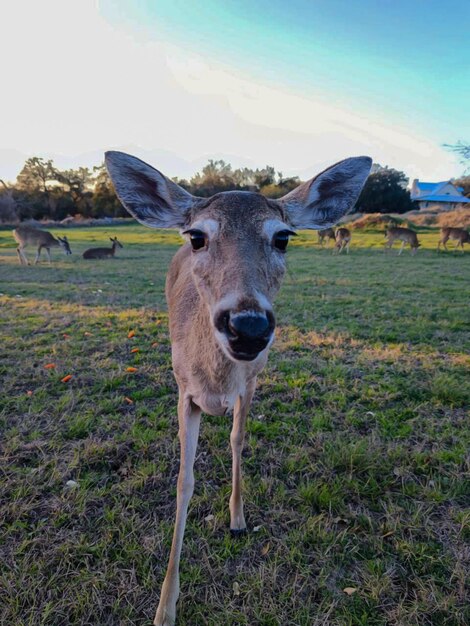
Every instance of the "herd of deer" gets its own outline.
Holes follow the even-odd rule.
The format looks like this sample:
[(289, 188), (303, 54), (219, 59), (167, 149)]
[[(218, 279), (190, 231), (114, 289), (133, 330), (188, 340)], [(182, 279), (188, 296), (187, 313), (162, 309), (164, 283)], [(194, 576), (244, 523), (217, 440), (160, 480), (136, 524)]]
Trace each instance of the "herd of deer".
[[(398, 253), (399, 256), (407, 243), (409, 244), (412, 254), (415, 254), (420, 244), (416, 234), (412, 229), (401, 227), (388, 227), (385, 232), (385, 237), (388, 239), (385, 243), (385, 250), (390, 250), (395, 241), (401, 241), (401, 246)], [(334, 248), (334, 252), (340, 253), (345, 249), (348, 254), (351, 240), (351, 233), (349, 229), (343, 227), (336, 230), (332, 228), (323, 229), (318, 231), (318, 242), (323, 248), (326, 240), (327, 247), (330, 239), (335, 242)], [(442, 244), (447, 251), (447, 245), (448, 239), (456, 241), (456, 250), (459, 246), (464, 253), (463, 243), (470, 243), (470, 234), (466, 229), (451, 227), (442, 227), (440, 233), (441, 236), (438, 245), (438, 252)]]
[[(319, 229), (319, 240), (334, 238), (336, 251), (349, 250), (351, 232), (343, 227), (334, 232), (331, 227), (352, 209), (370, 172), (372, 161), (369, 157), (348, 158), (334, 165), (279, 199), (273, 200), (254, 192), (244, 191), (221, 192), (210, 198), (196, 198), (151, 166), (132, 156), (119, 152), (107, 152), (105, 161), (119, 200), (138, 221), (152, 228), (179, 228), (186, 241), (173, 258), (167, 276), (166, 285), (173, 368), (179, 392), (178, 415), (181, 460), (177, 485), (176, 517), (169, 561), (154, 622), (155, 626), (173, 626), (176, 618), (176, 605), (179, 594), (179, 565), (189, 504), (194, 490), (194, 467), (202, 412), (217, 416), (234, 412), (230, 439), (232, 454), (232, 488), (229, 505), (231, 531), (235, 536), (247, 530), (241, 491), (241, 459), (247, 416), (256, 386), (257, 377), (266, 365), (269, 349), (274, 340), (275, 320), (272, 303), (286, 270), (285, 254), (290, 238), (299, 229)], [(56, 239), (48, 233), (21, 226), (14, 231), (21, 262), (25, 262), (23, 248), (30, 243), (38, 246), (37, 261), (42, 248), (61, 246), (68, 255), (70, 250), (66, 237)], [(414, 231), (403, 228), (389, 228), (387, 233), (389, 249), (396, 239), (409, 244), (414, 252), (419, 245)], [(463, 229), (443, 229), (441, 242), (444, 246), (449, 238), (456, 239), (462, 247), (470, 238)], [(84, 254), (86, 259), (113, 255), (118, 241), (113, 239), (113, 249), (91, 249)]]
[[(48, 256), (49, 263), (51, 262), (50, 249), (56, 247), (61, 247), (66, 255), (71, 255), (72, 253), (67, 237), (55, 237), (47, 231), (41, 230), (28, 225), (19, 225), (13, 232), (13, 236), (18, 244), (17, 253), (21, 265), (30, 265), (24, 250), (28, 245), (34, 246), (37, 250), (35, 264), (39, 262), (40, 256), (43, 249), (45, 250)], [(110, 257), (114, 257), (117, 248), (124, 248), (115, 236), (114, 238), (109, 238), (112, 243), (111, 248), (99, 247), (101, 248), (89, 248), (83, 254), (83, 259), (101, 259)]]
[[(18, 244), (17, 253), (21, 264), (29, 264), (24, 249), (29, 245), (37, 247), (35, 263), (39, 262), (41, 252), (44, 248), (47, 253), (49, 262), (51, 262), (50, 247), (61, 247), (67, 256), (72, 254), (68, 240), (66, 236), (56, 238), (49, 232), (25, 225), (21, 225), (13, 231), (13, 235)], [(318, 230), (318, 242), (322, 247), (327, 246), (330, 239), (334, 241), (334, 253), (340, 253), (345, 249), (348, 255), (352, 236), (349, 228), (341, 227), (336, 230), (329, 228)], [(390, 250), (395, 241), (401, 241), (402, 245), (398, 252), (399, 256), (407, 243), (410, 245), (411, 253), (415, 254), (420, 245), (415, 232), (410, 229), (401, 227), (388, 227), (385, 232), (387, 239), (385, 243), (385, 249)], [(449, 239), (456, 241), (456, 249), (460, 247), (464, 253), (463, 243), (470, 243), (470, 233), (462, 228), (443, 227), (440, 232), (441, 236), (438, 246), (439, 251), (442, 244), (446, 250)], [(117, 248), (124, 248), (115, 236), (109, 240), (113, 243), (111, 248), (89, 248), (82, 255), (84, 259), (100, 259), (114, 257)]]

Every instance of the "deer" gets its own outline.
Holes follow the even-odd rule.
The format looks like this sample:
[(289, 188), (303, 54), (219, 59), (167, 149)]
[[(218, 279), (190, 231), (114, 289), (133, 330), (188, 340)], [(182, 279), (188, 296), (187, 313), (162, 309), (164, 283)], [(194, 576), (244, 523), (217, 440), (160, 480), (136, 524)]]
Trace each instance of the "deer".
[(30, 265), (24, 250), (28, 245), (37, 246), (37, 252), (35, 260), (36, 265), (39, 261), (41, 252), (43, 248), (47, 251), (49, 264), (51, 261), (50, 248), (55, 247), (61, 247), (66, 255), (72, 254), (68, 240), (66, 236), (55, 238), (50, 232), (27, 225), (19, 225), (13, 232), (13, 236), (18, 244), (17, 253), (21, 265)]
[(337, 229), (335, 235), (335, 245), (334, 252), (341, 253), (345, 248), (348, 255), (349, 253), (349, 248), (351, 240), (351, 233), (349, 229), (343, 227)]
[(326, 247), (328, 247), (328, 242), (329, 244), (330, 239), (334, 241), (335, 239), (335, 233), (333, 228), (326, 228), (328, 229), (323, 229), (318, 231), (317, 233), (318, 239), (318, 243), (322, 246), (320, 247), (324, 247), (324, 242), (326, 238)]
[(385, 251), (390, 250), (396, 240), (403, 242), (399, 250), (398, 255), (400, 255), (407, 243), (410, 245), (411, 254), (414, 255), (421, 244), (418, 241), (417, 235), (412, 229), (401, 227), (388, 227), (385, 232), (385, 237), (389, 238), (385, 243)]
[(446, 250), (448, 250), (446, 243), (449, 239), (457, 241), (455, 248), (455, 250), (460, 246), (462, 253), (464, 253), (463, 243), (470, 243), (470, 234), (467, 230), (463, 228), (447, 227), (443, 227), (440, 231), (441, 238), (438, 244), (438, 252), (442, 243)]
[(153, 626), (173, 626), (176, 618), (176, 605), (180, 590), (179, 568), (189, 504), (194, 490), (194, 466), (202, 412), (217, 416), (233, 414), (230, 442), (232, 453), (232, 489), (229, 501), (230, 529), (234, 537), (247, 531), (241, 487), (241, 459), (247, 416), (256, 386), (257, 377), (266, 364), (269, 350), (274, 340), (275, 322), (273, 303), (286, 269), (286, 253), (289, 241), (297, 229), (328, 229), (352, 209), (369, 174), (372, 162), (369, 157), (352, 157), (339, 162), (277, 200), (269, 199), (254, 191), (225, 191), (208, 198), (195, 197), (157, 170), (137, 158), (121, 152), (110, 151), (105, 154), (105, 163), (119, 199), (132, 216), (144, 225), (155, 228), (178, 228), (186, 241), (172, 259), (167, 276), (166, 285), (173, 370), (178, 389), (178, 417), (180, 452), (180, 464), (177, 482), (176, 517), (168, 565)]
[(110, 237), (112, 244), (111, 248), (107, 248), (103, 247), (99, 248), (90, 248), (85, 251), (82, 255), (84, 259), (101, 259), (110, 257), (114, 257), (117, 248), (123, 248), (123, 245), (118, 241), (117, 237), (112, 238)]

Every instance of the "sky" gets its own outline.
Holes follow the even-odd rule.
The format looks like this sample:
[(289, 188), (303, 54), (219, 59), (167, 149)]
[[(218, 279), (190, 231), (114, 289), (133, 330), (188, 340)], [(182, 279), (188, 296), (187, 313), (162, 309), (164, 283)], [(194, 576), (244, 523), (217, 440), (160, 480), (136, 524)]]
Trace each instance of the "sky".
[(353, 2), (341, 0), (223, 0), (41, 0), (3, 0), (0, 33), (2, 96), (0, 100), (0, 178), (13, 181), (27, 156), (51, 157), (59, 167), (90, 166), (101, 163), (104, 150), (119, 149), (135, 154), (170, 176), (190, 177), (210, 158), (223, 158), (236, 167), (274, 165), (278, 171), (306, 179), (340, 159), (367, 153), (378, 163), (402, 170), (412, 179), (441, 180), (460, 175), (464, 168), (443, 144), (470, 140), (470, 3), (463, 0), (357, 0)]

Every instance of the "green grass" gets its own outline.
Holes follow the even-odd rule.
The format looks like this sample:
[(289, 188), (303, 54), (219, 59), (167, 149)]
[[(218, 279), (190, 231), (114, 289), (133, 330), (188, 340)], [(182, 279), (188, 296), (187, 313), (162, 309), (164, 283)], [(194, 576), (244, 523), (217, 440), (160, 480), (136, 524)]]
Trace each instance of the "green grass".
[[(469, 446), (470, 366), (470, 254), (436, 253), (438, 233), (428, 229), (418, 234), (423, 244), (416, 256), (384, 254), (382, 232), (354, 233), (351, 254), (336, 256), (317, 247), (315, 234), (302, 234), (292, 243), (288, 257), (289, 271), (277, 301), (278, 336), (254, 398), (244, 454), (244, 491), (250, 533), (234, 541), (228, 532), (231, 459), (229, 441), (231, 419), (204, 416), (196, 465), (196, 489), (190, 510), (181, 567), (182, 594), (178, 609), (178, 625), (315, 626), (463, 626), (470, 623), (466, 590), (470, 532)], [(70, 258), (53, 249), (53, 265), (19, 266), (10, 232), (0, 231), (0, 290), (2, 353), (0, 364), (0, 456), (0, 623), (14, 626), (143, 625), (152, 621), (168, 557), (174, 514), (178, 454), (175, 383), (172, 374), (164, 286), (167, 266), (180, 241), (178, 234), (131, 226), (66, 230), (74, 253)], [(104, 244), (115, 233), (124, 246), (115, 259), (85, 262), (80, 253), (92, 243)], [(69, 383), (60, 382), (67, 373), (73, 376)], [(343, 591), (346, 587), (357, 589), (351, 596)]]

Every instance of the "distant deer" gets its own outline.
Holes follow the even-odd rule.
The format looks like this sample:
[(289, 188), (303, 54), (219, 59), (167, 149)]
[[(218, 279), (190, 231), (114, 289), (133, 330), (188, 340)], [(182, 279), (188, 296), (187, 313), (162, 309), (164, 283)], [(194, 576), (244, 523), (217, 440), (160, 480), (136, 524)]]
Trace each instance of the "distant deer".
[(410, 245), (411, 253), (413, 256), (421, 244), (418, 242), (417, 235), (413, 230), (401, 227), (388, 227), (385, 232), (385, 237), (387, 237), (387, 241), (385, 243), (385, 250), (390, 250), (395, 241), (401, 241), (402, 243), (401, 247), (398, 253), (399, 256), (407, 243)]
[(64, 251), (66, 255), (72, 254), (67, 237), (59, 237), (55, 238), (50, 232), (38, 229), (28, 225), (20, 225), (13, 231), (13, 235), (18, 244), (17, 253), (21, 264), (29, 265), (29, 262), (25, 254), (24, 250), (28, 245), (37, 246), (37, 252), (35, 260), (36, 265), (39, 261), (41, 252), (43, 248), (47, 251), (49, 263), (51, 263), (50, 248), (55, 247), (61, 247)]
[(441, 238), (438, 244), (438, 250), (440, 250), (441, 243), (447, 251), (448, 249), (446, 245), (449, 239), (457, 241), (455, 248), (456, 249), (460, 246), (462, 253), (464, 252), (463, 245), (465, 243), (470, 243), (470, 233), (466, 229), (460, 228), (444, 227), (440, 229)]
[(318, 241), (319, 244), (323, 247), (324, 247), (325, 238), (326, 240), (326, 247), (328, 247), (328, 242), (329, 244), (330, 239), (334, 241), (335, 239), (335, 233), (333, 228), (326, 228), (328, 229), (324, 229), (317, 231)]
[(99, 248), (91, 248), (86, 250), (82, 255), (84, 259), (101, 259), (115, 256), (115, 252), (118, 247), (123, 249), (123, 245), (117, 240), (117, 237), (113, 238), (109, 238), (112, 243), (112, 248), (106, 248), (105, 247)]
[(179, 588), (179, 564), (188, 509), (194, 486), (193, 470), (202, 411), (211, 415), (226, 415), (233, 410), (233, 425), (230, 438), (232, 451), (232, 491), (229, 504), (231, 532), (237, 534), (246, 530), (241, 487), (241, 456), (247, 415), (256, 386), (256, 378), (266, 364), (269, 349), (274, 339), (275, 321), (272, 304), (286, 269), (285, 255), (289, 240), (296, 229), (320, 229), (332, 226), (353, 207), (370, 171), (371, 159), (367, 157), (349, 158), (331, 167), (278, 200), (271, 200), (256, 192), (244, 191), (221, 192), (209, 198), (197, 198), (139, 159), (119, 152), (107, 152), (106, 165), (120, 201), (134, 217), (145, 225), (156, 228), (179, 228), (187, 242), (176, 254), (171, 263), (166, 284), (173, 367), (179, 390), (178, 413), (181, 458), (177, 489), (176, 519), (169, 563), (154, 622), (155, 626), (174, 625)]
[(335, 235), (335, 248), (334, 252), (341, 253), (345, 248), (348, 255), (349, 253), (349, 248), (351, 240), (351, 233), (349, 229), (343, 227), (337, 229)]

